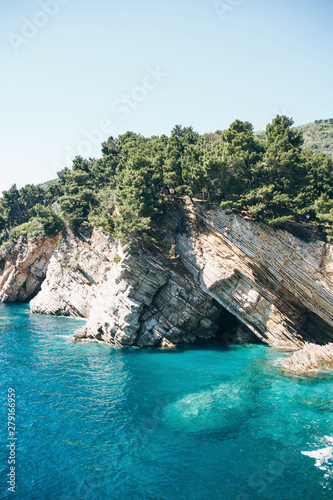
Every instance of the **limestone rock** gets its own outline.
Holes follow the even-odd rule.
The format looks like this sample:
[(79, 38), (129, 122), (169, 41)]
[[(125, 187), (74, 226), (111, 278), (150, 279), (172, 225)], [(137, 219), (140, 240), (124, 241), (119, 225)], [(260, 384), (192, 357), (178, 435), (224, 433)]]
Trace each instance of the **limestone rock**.
[[(223, 332), (223, 339), (226, 343), (259, 341), (278, 348), (301, 348), (305, 342), (326, 343), (333, 339), (333, 274), (332, 245), (319, 241), (307, 243), (282, 230), (275, 230), (267, 226), (244, 219), (215, 206), (208, 211), (203, 209), (199, 203), (193, 204), (188, 200), (180, 216), (186, 229), (173, 234), (179, 264), (167, 266), (161, 256), (144, 254), (136, 256), (126, 256), (118, 268), (109, 273), (93, 304), (88, 323), (80, 333), (80, 337), (95, 338), (118, 345), (136, 345), (142, 347), (158, 347), (170, 344), (175, 345), (212, 337)], [(223, 326), (226, 310), (240, 321), (231, 327), (227, 323)]]
[(30, 302), (31, 312), (51, 315), (85, 317), (89, 315), (92, 302), (96, 297), (97, 291), (105, 279), (109, 270), (116, 265), (113, 261), (113, 257), (118, 253), (123, 253), (120, 247), (112, 240), (95, 229), (89, 241), (76, 236), (70, 231), (63, 232), (58, 249), (50, 261), (46, 279), (38, 295)]
[(282, 230), (275, 230), (263, 224), (257, 224), (235, 215), (230, 214), (218, 207), (214, 207), (209, 211), (202, 210), (200, 206), (188, 203), (187, 208), (194, 222), (190, 236), (183, 234), (178, 236), (176, 250), (185, 266), (190, 270), (200, 288), (231, 312), (261, 340), (275, 347), (301, 347), (304, 341), (327, 342), (333, 338), (333, 298), (332, 245), (319, 241), (307, 243)]
[(41, 284), (45, 278), (49, 262), (55, 250), (57, 243), (57, 238), (53, 239), (33, 236), (27, 237), (20, 237), (17, 243), (11, 243), (0, 253), (0, 302), (5, 302), (9, 303), (18, 302), (24, 302), (28, 301), (40, 290)]
[[(199, 202), (193, 203), (188, 199), (169, 212), (169, 225), (159, 245), (161, 251), (153, 253), (145, 252), (129, 255), (118, 242), (94, 230), (89, 240), (65, 230), (56, 249), (58, 241), (44, 238), (28, 238), (8, 247), (0, 256), (0, 300), (8, 302), (31, 300), (31, 312), (58, 315), (88, 317), (88, 322), (76, 338), (101, 340), (115, 345), (146, 347), (169, 347), (204, 340), (217, 336), (226, 344), (233, 342), (262, 342), (278, 348), (300, 349), (309, 344), (325, 345), (333, 342), (333, 245), (319, 241), (305, 242), (285, 231), (274, 229), (229, 213), (216, 205), (206, 210)], [(175, 244), (175, 251), (178, 257), (169, 263), (166, 257), (171, 244)], [(307, 349), (302, 355), (308, 356)]]
[(316, 344), (306, 343), (303, 348), (297, 351), (283, 362), (282, 365), (287, 370), (302, 374), (303, 373), (308, 373), (312, 371), (328, 367), (333, 369), (333, 342), (323, 346)]

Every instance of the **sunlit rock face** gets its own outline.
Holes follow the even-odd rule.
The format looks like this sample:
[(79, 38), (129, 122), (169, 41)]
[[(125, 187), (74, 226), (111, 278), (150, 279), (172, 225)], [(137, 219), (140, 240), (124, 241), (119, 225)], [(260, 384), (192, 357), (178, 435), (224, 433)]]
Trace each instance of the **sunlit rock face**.
[[(0, 253), (0, 302), (21, 302), (30, 300), (31, 312), (38, 313), (89, 318), (86, 326), (76, 335), (76, 339), (94, 339), (121, 346), (168, 347), (216, 338), (226, 344), (235, 343), (262, 342), (274, 347), (299, 350), (285, 367), (306, 371), (312, 367), (331, 363), (333, 334), (333, 270), (332, 245), (319, 241), (305, 242), (283, 230), (276, 230), (232, 214), (216, 206), (206, 209), (200, 204), (186, 199), (173, 204), (168, 213), (169, 220), (163, 235), (158, 244), (158, 251), (141, 250), (131, 255), (118, 242), (96, 230), (87, 238), (67, 230), (54, 239), (36, 237), (20, 238), (16, 244), (10, 244)], [(175, 251), (173, 258), (167, 257), (173, 244)]]
[[(89, 318), (87, 324), (77, 335), (76, 339), (95, 339), (121, 346), (156, 347), (168, 347), (200, 341), (215, 337), (226, 343), (262, 342), (277, 348), (305, 349), (302, 354), (295, 356), (291, 364), (313, 365), (316, 356), (322, 360), (331, 355), (329, 345), (333, 340), (333, 270), (332, 245), (319, 241), (306, 242), (282, 230), (275, 230), (267, 226), (232, 214), (216, 206), (206, 209), (202, 204), (186, 199), (173, 204), (168, 213), (168, 224), (158, 244), (158, 251), (141, 250), (131, 255), (114, 239), (94, 230), (89, 239), (66, 230), (56, 239), (30, 237), (9, 245), (0, 255), (0, 302), (19, 302), (31, 300), (31, 312), (38, 313)], [(320, 351), (306, 347), (313, 344), (324, 346)], [(172, 244), (176, 254), (170, 259), (168, 255)]]
[(282, 363), (283, 368), (300, 374), (315, 371), (329, 369), (333, 369), (333, 343), (329, 343), (322, 346), (314, 343), (306, 343), (303, 347), (288, 357)]
[[(87, 325), (82, 329), (77, 338), (92, 338), (123, 346), (164, 347), (193, 342), (219, 335), (226, 342), (245, 342), (260, 341), (275, 347), (299, 349), (307, 342), (326, 343), (333, 339), (333, 274), (332, 245), (318, 241), (307, 243), (282, 230), (275, 230), (231, 214), (217, 206), (205, 211), (199, 203), (194, 204), (188, 200), (174, 214), (173, 229), (166, 232), (165, 242), (175, 242), (178, 259), (176, 264), (167, 264), (162, 254), (151, 255), (146, 252), (135, 256), (125, 254), (121, 262), (110, 270), (101, 285), (92, 306)], [(236, 319), (231, 326), (229, 319), (223, 325), (227, 310)]]
[(89, 239), (81, 238), (69, 231), (63, 232), (57, 250), (52, 257), (49, 263), (47, 275), (40, 292), (30, 303), (31, 311), (35, 313), (63, 316), (84, 317), (88, 316), (93, 302), (96, 297), (103, 282), (107, 277), (109, 271), (114, 265), (113, 258), (121, 248), (113, 241), (95, 229)]
[(20, 237), (16, 243), (10, 243), (0, 254), (0, 302), (6, 303), (21, 302), (29, 301), (40, 290), (42, 282), (44, 281), (50, 260), (55, 250), (58, 239), (44, 238), (31, 236), (26, 238)]
[(193, 281), (190, 274), (184, 272), (182, 276), (179, 271), (171, 271), (152, 258), (127, 256), (119, 266), (110, 272), (108, 278), (102, 286), (99, 295), (93, 305), (87, 326), (79, 333), (78, 338), (94, 338), (119, 345), (129, 346), (134, 345), (141, 347), (155, 347), (160, 346), (169, 347), (173, 345), (192, 342), (198, 339), (214, 337), (218, 327), (218, 320), (221, 308), (212, 297), (202, 291)]
[(229, 215), (223, 210), (216, 207), (209, 211), (204, 211), (188, 202), (187, 210), (188, 216), (193, 220), (190, 236), (182, 234), (178, 236), (177, 249), (185, 266), (190, 269), (200, 288), (206, 292), (237, 317), (264, 342), (277, 347), (295, 347), (303, 345), (304, 340), (325, 343), (333, 339), (333, 271), (332, 245), (318, 241), (307, 243), (282, 230), (275, 230), (234, 215)]
[[(301, 349), (306, 343), (327, 344), (333, 340), (333, 270), (332, 245), (319, 241), (307, 243), (282, 230), (275, 230), (268, 227), (226, 212), (218, 207), (205, 210), (200, 203), (193, 203), (188, 199), (169, 212), (170, 222), (160, 243), (160, 251), (153, 253), (146, 251), (130, 255), (114, 240), (94, 229), (89, 240), (67, 231), (56, 239), (30, 237), (10, 245), (1, 253), (0, 300), (4, 302), (17, 302), (31, 300), (31, 312), (58, 315), (88, 317), (88, 323), (76, 337), (102, 340), (119, 346), (168, 347), (218, 337), (226, 343), (259, 341), (275, 347)], [(175, 245), (176, 257), (170, 262), (166, 257), (171, 244)]]

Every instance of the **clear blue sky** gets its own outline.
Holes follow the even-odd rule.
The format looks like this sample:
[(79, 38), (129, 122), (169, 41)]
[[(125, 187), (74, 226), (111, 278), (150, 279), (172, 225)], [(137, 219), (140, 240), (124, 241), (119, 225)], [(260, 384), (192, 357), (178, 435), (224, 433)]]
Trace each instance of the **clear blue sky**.
[[(211, 0), (118, 0), (12, 0), (1, 4), (0, 29), (1, 80), (0, 105), (1, 111), (0, 162), (1, 167), (0, 190), (8, 189), (15, 181), (19, 187), (27, 183), (37, 183), (56, 177), (55, 171), (71, 159), (69, 152), (88, 152), (89, 156), (100, 156), (99, 140), (131, 130), (145, 135), (168, 134), (175, 124), (191, 125), (200, 133), (226, 128), (235, 118), (251, 121), (256, 129), (262, 129), (278, 113), (293, 117), (296, 124), (308, 123), (316, 119), (333, 117), (333, 68), (332, 59), (333, 37), (333, 1), (326, 0), (228, 0), (215, 3)], [(84, 133), (94, 131), (88, 140)], [(150, 74), (162, 73), (154, 79)]]

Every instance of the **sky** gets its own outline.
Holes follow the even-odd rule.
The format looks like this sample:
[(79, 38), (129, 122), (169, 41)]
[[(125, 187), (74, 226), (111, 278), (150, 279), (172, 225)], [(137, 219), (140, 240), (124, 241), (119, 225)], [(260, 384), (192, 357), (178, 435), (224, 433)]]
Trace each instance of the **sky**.
[(146, 135), (169, 134), (175, 125), (191, 126), (199, 133), (225, 129), (236, 119), (251, 121), (255, 130), (262, 130), (278, 114), (285, 114), (294, 119), (296, 125), (333, 117), (333, 56), (333, 2), (329, 0), (164, 0), (12, 0), (1, 4), (0, 29), (0, 51), (2, 75), (0, 81), (0, 167), (0, 192), (15, 183), (20, 187), (28, 183), (39, 183), (56, 178), (56, 172), (70, 165), (74, 156), (100, 157), (100, 144), (111, 135), (115, 137), (129, 130)]

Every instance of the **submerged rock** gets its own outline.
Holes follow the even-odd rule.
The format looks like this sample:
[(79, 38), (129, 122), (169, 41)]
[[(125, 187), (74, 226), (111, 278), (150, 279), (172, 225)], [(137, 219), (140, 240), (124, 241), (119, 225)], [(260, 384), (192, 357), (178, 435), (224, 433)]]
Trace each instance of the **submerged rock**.
[(250, 417), (249, 412), (250, 407), (246, 401), (246, 391), (235, 383), (225, 382), (214, 388), (207, 389), (196, 393), (191, 393), (167, 405), (164, 409), (164, 417), (165, 423), (178, 431), (191, 433), (212, 431), (227, 432), (234, 430), (239, 430), (239, 426)]

